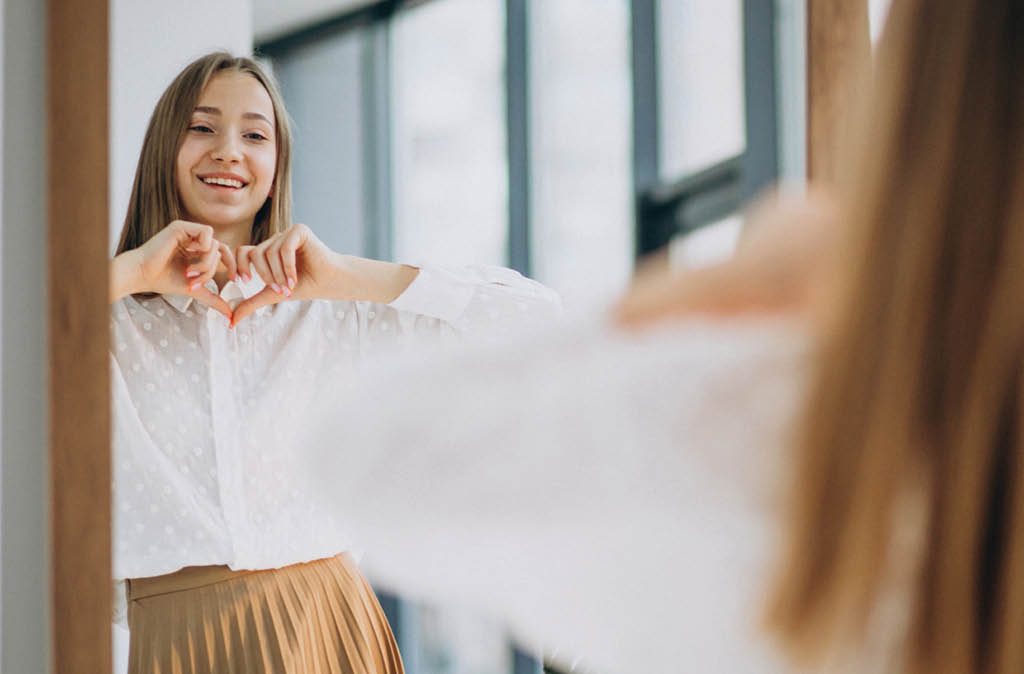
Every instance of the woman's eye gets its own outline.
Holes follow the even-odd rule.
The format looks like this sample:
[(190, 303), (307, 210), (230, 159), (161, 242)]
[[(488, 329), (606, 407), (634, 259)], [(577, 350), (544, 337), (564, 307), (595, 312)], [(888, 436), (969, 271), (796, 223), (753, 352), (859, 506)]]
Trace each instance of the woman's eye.
[(244, 135), (245, 137), (251, 140), (264, 141), (268, 140), (263, 134), (256, 132), (252, 132)]
[(202, 124), (196, 124), (189, 127), (189, 131), (195, 131), (203, 133), (211, 133), (214, 131), (209, 127)]

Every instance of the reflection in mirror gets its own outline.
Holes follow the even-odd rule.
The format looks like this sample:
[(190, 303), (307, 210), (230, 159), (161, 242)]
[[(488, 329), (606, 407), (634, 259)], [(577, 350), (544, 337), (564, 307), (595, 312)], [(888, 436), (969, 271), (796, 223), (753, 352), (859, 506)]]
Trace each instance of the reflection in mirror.
[[(751, 144), (744, 115), (743, 40), (772, 40), (773, 22), (759, 35), (742, 34), (740, 4), (668, 3), (651, 0), (440, 0), (388, 3), (312, 0), (285, 9), (265, 0), (191, 3), (170, 7), (119, 0), (111, 5), (111, 250), (118, 244), (150, 115), (165, 88), (194, 59), (217, 48), (252, 55), (278, 80), (287, 114), (275, 109), (268, 93), (215, 73), (198, 93), (201, 110), (187, 120), (182, 148), (198, 148), (183, 165), (181, 149), (159, 170), (174, 170), (176, 217), (212, 227), (214, 244), (199, 230), (185, 228), (161, 267), (150, 249), (113, 260), (114, 279), (126, 279), (112, 300), (115, 437), (115, 575), (126, 579), (132, 649), (124, 626), (115, 629), (115, 672), (137, 671), (169, 646), (167, 596), (192, 607), (221, 611), (204, 587), (247, 587), (244, 599), (277, 615), (271, 585), (345, 578), (313, 595), (336, 597), (362, 629), (382, 637), (369, 646), (382, 669), (397, 668), (396, 646), (409, 673), (507, 673), (539, 670), (543, 654), (519, 650), (495, 621), (448, 606), (418, 603), (378, 588), (379, 603), (365, 591), (363, 572), (373, 581), (373, 550), (359, 563), (335, 555), (359, 549), (341, 514), (319, 511), (288, 464), (302, 457), (288, 430), (323, 407), (316, 390), (353, 374), (360, 358), (386, 356), (390, 347), (554, 321), (560, 297), (568, 313), (606, 305), (628, 284), (642, 231), (654, 227), (683, 228), (681, 207), (645, 212), (649, 193), (701, 173), (724, 157), (744, 167)], [(284, 120), (290, 120), (291, 213), (283, 224), (305, 223), (280, 249), (297, 248), (295, 272), (277, 248), (246, 250), (238, 233), (288, 210), (282, 180), (263, 186), (259, 165), (269, 146), (280, 179)], [(162, 286), (134, 273), (141, 259), (180, 275)], [(727, 185), (697, 185), (711, 199), (740, 191), (742, 168), (727, 174)], [(273, 629), (257, 623), (242, 623), (236, 634), (251, 634), (277, 654)], [(708, 35), (723, 35), (721, 60), (692, 60)], [(266, 208), (245, 210), (257, 186), (276, 196)], [(691, 16), (700, 16), (700, 32), (675, 27)], [(274, 118), (275, 128), (258, 128), (251, 112)], [(714, 218), (685, 225), (688, 229), (733, 216), (719, 207)], [(656, 59), (636, 59), (636, 44), (648, 44)], [(332, 630), (311, 637), (337, 646)], [(317, 559), (317, 572), (294, 567)], [(215, 645), (230, 637), (204, 635)], [(158, 191), (148, 182), (139, 195)]]

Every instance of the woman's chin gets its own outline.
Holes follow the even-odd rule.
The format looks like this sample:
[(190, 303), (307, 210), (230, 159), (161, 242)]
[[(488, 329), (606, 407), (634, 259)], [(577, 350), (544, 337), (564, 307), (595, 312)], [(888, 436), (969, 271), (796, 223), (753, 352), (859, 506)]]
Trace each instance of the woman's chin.
[(211, 209), (198, 212), (188, 218), (192, 221), (211, 226), (216, 230), (222, 230), (233, 229), (240, 226), (251, 226), (255, 217), (255, 212), (244, 211), (232, 209)]

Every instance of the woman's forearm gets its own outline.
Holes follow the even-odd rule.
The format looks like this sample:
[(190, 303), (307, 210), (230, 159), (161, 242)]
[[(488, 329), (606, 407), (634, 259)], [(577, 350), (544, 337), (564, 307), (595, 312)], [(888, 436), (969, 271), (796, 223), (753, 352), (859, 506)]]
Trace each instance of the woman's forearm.
[(331, 284), (331, 299), (344, 299), (384, 303), (391, 302), (404, 292), (420, 272), (418, 268), (406, 265), (369, 259), (348, 255), (338, 254), (335, 259), (336, 273)]
[(140, 283), (139, 267), (135, 251), (127, 251), (117, 256), (110, 261), (109, 272), (109, 301), (112, 303), (128, 295), (144, 291)]

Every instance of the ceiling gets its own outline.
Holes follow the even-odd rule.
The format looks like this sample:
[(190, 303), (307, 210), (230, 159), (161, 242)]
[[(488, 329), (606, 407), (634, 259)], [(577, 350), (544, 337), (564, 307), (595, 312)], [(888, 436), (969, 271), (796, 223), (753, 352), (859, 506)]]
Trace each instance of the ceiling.
[(252, 13), (255, 42), (264, 42), (330, 17), (336, 16), (347, 11), (371, 4), (380, 0), (252, 0)]

